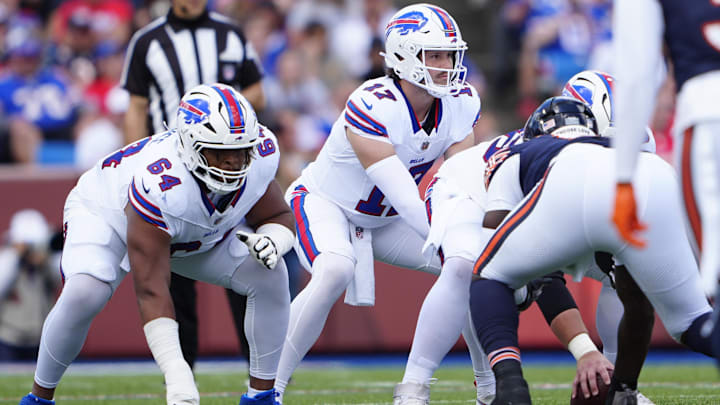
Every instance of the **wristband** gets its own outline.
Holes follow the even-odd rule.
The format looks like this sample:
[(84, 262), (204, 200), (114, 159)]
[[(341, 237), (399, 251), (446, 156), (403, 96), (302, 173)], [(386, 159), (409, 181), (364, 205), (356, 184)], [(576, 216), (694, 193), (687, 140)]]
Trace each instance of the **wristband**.
[(188, 371), (191, 370), (184, 360), (180, 346), (178, 330), (178, 323), (173, 319), (165, 317), (160, 317), (146, 323), (143, 328), (148, 345), (155, 360), (162, 372), (166, 375), (173, 371), (177, 371), (179, 362), (185, 363)]
[(583, 332), (574, 337), (568, 344), (568, 349), (577, 361), (584, 355), (590, 352), (599, 350), (598, 349), (590, 338), (588, 334)]
[(270, 238), (275, 245), (278, 256), (282, 256), (288, 252), (293, 247), (295, 240), (295, 236), (294, 232), (285, 226), (280, 224), (271, 222), (264, 224), (257, 228), (256, 233), (264, 235)]

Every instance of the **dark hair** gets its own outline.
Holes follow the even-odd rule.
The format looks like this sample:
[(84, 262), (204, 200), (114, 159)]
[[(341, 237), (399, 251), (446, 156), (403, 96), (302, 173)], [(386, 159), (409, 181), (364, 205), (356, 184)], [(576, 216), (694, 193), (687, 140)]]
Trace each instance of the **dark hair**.
[(394, 69), (387, 67), (385, 69), (385, 74), (390, 78), (397, 81), (401, 80), (401, 79), (394, 70)]

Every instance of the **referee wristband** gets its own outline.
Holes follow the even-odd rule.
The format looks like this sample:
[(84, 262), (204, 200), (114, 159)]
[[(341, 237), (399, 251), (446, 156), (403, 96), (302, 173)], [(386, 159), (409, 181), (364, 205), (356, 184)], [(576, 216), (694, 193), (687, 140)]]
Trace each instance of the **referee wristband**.
[(594, 351), (598, 351), (598, 349), (590, 338), (588, 334), (583, 332), (574, 337), (568, 344), (568, 349), (577, 361), (584, 355), (590, 352)]

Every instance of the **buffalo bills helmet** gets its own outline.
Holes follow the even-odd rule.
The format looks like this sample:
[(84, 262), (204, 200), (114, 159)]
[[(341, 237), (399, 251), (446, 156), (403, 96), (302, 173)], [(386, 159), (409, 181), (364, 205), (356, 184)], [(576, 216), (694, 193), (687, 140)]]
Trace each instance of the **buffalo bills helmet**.
[[(259, 126), (255, 113), (250, 104), (242, 95), (231, 87), (221, 84), (196, 86), (187, 92), (181, 100), (177, 112), (177, 131), (179, 135), (179, 154), (186, 167), (212, 191), (224, 194), (238, 189), (247, 174), (253, 159), (252, 149), (258, 144)], [(206, 149), (238, 150), (246, 152), (243, 165), (239, 170), (226, 170), (210, 165), (202, 151)]]
[(614, 131), (613, 112), (613, 94), (614, 78), (608, 74), (599, 71), (585, 70), (573, 76), (565, 85), (562, 91), (562, 96), (572, 97), (584, 102), (590, 107), (597, 121), (599, 132), (601, 136), (607, 137), (611, 136)]
[[(442, 97), (456, 94), (463, 89), (467, 70), (463, 63), (464, 54), (467, 49), (467, 44), (463, 40), (458, 26), (454, 19), (442, 8), (429, 4), (416, 4), (402, 8), (391, 19), (385, 28), (385, 51), (384, 56), (386, 65), (400, 78), (408, 81), (426, 90), (434, 97)], [(447, 51), (453, 54), (453, 68), (441, 68), (427, 66), (426, 55), (428, 51)], [(435, 84), (430, 72), (447, 72), (444, 84)]]
[(567, 139), (571, 139), (583, 136), (599, 136), (597, 122), (589, 106), (581, 101), (573, 98), (560, 96), (550, 98), (546, 100), (535, 110), (526, 123), (523, 134), (524, 139), (527, 140), (544, 135), (551, 135), (560, 138)]

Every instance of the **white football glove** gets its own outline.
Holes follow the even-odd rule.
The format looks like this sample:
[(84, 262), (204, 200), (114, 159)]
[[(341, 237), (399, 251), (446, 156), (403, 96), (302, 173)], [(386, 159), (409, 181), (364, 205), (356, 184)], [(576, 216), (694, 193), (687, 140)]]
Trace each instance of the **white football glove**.
[(247, 246), (251, 254), (257, 261), (271, 271), (277, 265), (278, 259), (278, 252), (275, 244), (271, 238), (266, 235), (254, 233), (250, 233), (239, 230), (236, 233), (236, 237)]

